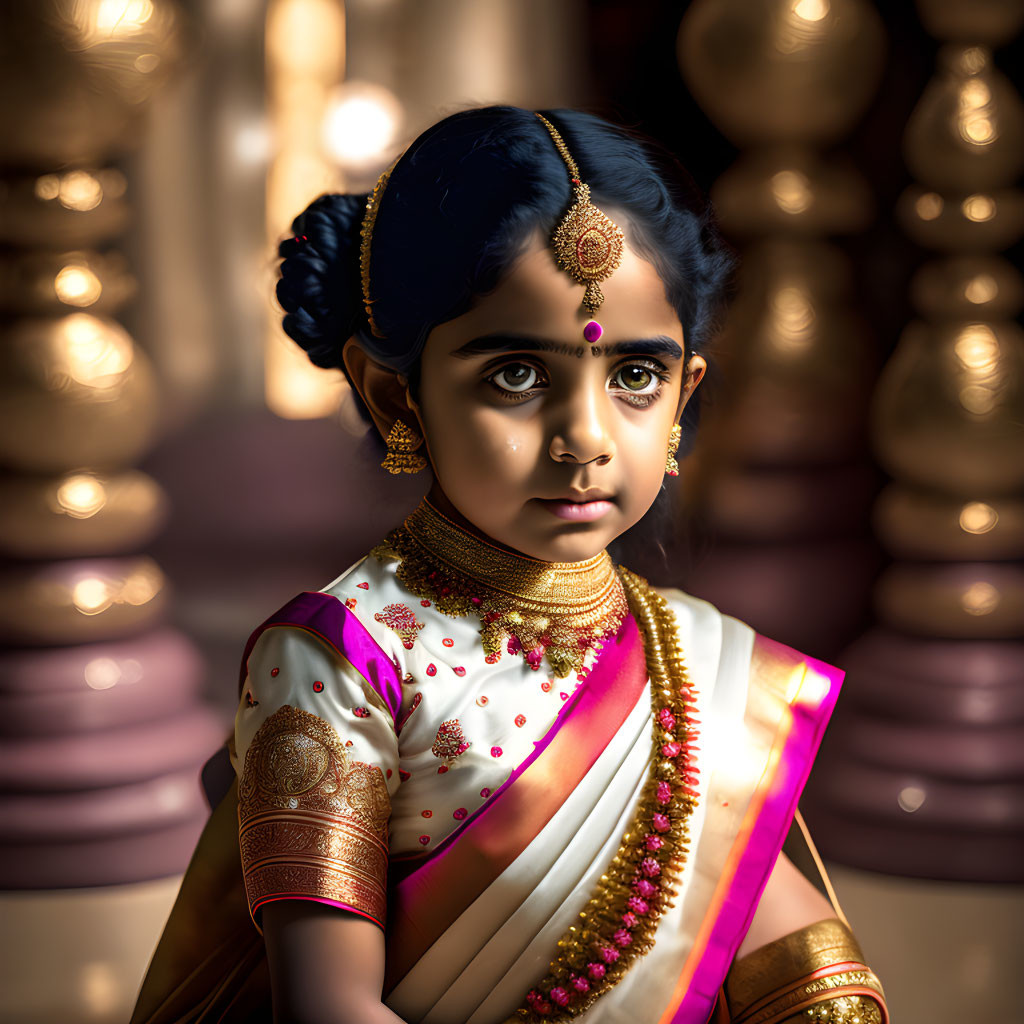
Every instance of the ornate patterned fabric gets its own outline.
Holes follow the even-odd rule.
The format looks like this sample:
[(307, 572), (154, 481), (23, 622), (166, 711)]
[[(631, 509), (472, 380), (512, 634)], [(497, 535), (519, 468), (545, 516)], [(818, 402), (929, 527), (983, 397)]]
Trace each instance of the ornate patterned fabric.
[(313, 714), (284, 705), (262, 724), (249, 746), (239, 788), (239, 836), (244, 878), (251, 912), (274, 899), (313, 897), (354, 910), (382, 925), (385, 918), (390, 800), (380, 769), (350, 759), (334, 728)]

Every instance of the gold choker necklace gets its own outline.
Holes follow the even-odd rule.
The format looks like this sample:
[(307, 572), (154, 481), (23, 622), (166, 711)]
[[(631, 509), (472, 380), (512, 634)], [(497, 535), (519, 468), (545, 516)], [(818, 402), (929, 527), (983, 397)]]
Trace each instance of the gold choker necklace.
[(622, 582), (607, 551), (582, 562), (564, 563), (545, 562), (503, 549), (464, 530), (425, 501), (371, 553), (379, 559), (398, 558), (397, 578), (417, 597), (431, 600), (442, 613), (455, 616), (474, 614), (480, 618), (483, 647), (489, 663), (497, 662), (503, 650), (523, 656), (532, 669), (539, 669), (545, 656), (556, 678), (582, 669), (586, 653), (617, 632), (629, 610)]

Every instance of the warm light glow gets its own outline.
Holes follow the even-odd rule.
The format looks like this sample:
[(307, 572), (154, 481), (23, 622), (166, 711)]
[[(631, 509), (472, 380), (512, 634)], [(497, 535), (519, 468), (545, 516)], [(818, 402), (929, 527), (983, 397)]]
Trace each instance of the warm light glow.
[(936, 193), (930, 192), (923, 194), (917, 198), (914, 205), (916, 213), (921, 220), (930, 221), (936, 219), (941, 215), (944, 205), (942, 197)]
[(108, 581), (95, 577), (87, 577), (77, 582), (72, 589), (72, 602), (79, 611), (86, 615), (93, 615), (98, 614), (110, 607), (112, 599)]
[(800, 19), (810, 22), (818, 22), (825, 18), (829, 12), (830, 8), (829, 0), (794, 0), (791, 11)]
[(261, 118), (239, 125), (234, 134), (234, 152), (236, 157), (241, 163), (251, 165), (258, 165), (266, 163), (270, 155), (270, 135), (266, 121)]
[(104, 690), (115, 686), (121, 679), (121, 670), (117, 661), (109, 657), (100, 657), (90, 660), (86, 665), (84, 671), (85, 681), (90, 688), (97, 690)]
[(974, 194), (964, 199), (961, 205), (962, 214), (968, 219), (975, 222), (984, 222), (992, 219), (996, 211), (996, 203), (992, 197), (982, 194)]
[(922, 806), (926, 799), (926, 790), (921, 787), (910, 785), (902, 788), (899, 793), (897, 799), (898, 804), (901, 809), (908, 813), (914, 813)]
[(133, 62), (133, 67), (139, 72), (143, 74), (148, 74), (155, 70), (158, 66), (160, 62), (160, 58), (158, 54), (152, 53), (146, 53), (138, 55)]
[(91, 210), (101, 203), (103, 196), (103, 189), (97, 178), (87, 172), (78, 170), (67, 173), (61, 178), (58, 195), (60, 203), (68, 209), (83, 212)]
[[(72, 588), (71, 595), (72, 603), (83, 615), (95, 615), (105, 611), (113, 605), (124, 605), (141, 606), (151, 601), (162, 591), (164, 584), (163, 574), (153, 562), (145, 561), (122, 578), (102, 578), (98, 576), (85, 577), (77, 581)], [(100, 665), (98, 678), (103, 681), (103, 667)]]
[(971, 75), (976, 75), (987, 67), (989, 63), (989, 57), (988, 52), (985, 48), (978, 46), (971, 46), (964, 49), (960, 57), (960, 63), (962, 70)]
[(965, 299), (974, 304), (983, 304), (991, 301), (998, 295), (998, 286), (995, 278), (987, 274), (978, 274), (965, 285), (964, 291)]
[(964, 505), (960, 512), (959, 523), (961, 529), (968, 533), (975, 534), (983, 534), (992, 530), (998, 522), (999, 518), (998, 514), (994, 508), (986, 503), (975, 501)]
[(789, 353), (803, 350), (811, 343), (816, 316), (810, 297), (804, 288), (798, 285), (786, 285), (775, 292), (771, 300), (771, 319), (773, 343), (777, 349)]
[(51, 200), (57, 198), (60, 192), (60, 179), (58, 175), (52, 174), (48, 174), (40, 177), (36, 180), (34, 190), (36, 197), (45, 200)]
[(68, 375), (75, 381), (86, 386), (101, 388), (111, 387), (117, 384), (121, 375), (131, 366), (133, 359), (133, 346), (127, 334), (116, 324), (101, 321), (87, 314), (72, 314), (63, 321), (60, 342), (65, 357)]
[(369, 164), (383, 161), (395, 140), (401, 119), (402, 109), (398, 100), (388, 89), (368, 83), (350, 82), (342, 85), (333, 93), (324, 115), (323, 126), (323, 141), (328, 152), (344, 166)]
[(78, 265), (69, 265), (60, 270), (54, 279), (54, 289), (59, 300), (69, 305), (84, 307), (91, 305), (99, 299), (102, 291), (102, 286), (98, 278), (89, 268)]
[(954, 352), (961, 366), (964, 382), (959, 392), (960, 404), (968, 411), (976, 415), (984, 416), (991, 413), (1001, 397), (1006, 385), (1001, 365), (999, 341), (992, 329), (986, 324), (966, 324), (962, 329), (954, 346)]
[(127, 180), (122, 172), (113, 168), (106, 168), (97, 174), (104, 196), (111, 198), (119, 198), (125, 194), (127, 187)]
[(136, 34), (142, 30), (155, 11), (151, 0), (100, 0), (95, 6), (95, 29), (99, 33), (115, 37), (123, 37)]
[(799, 214), (805, 212), (813, 202), (813, 196), (810, 190), (809, 181), (806, 175), (799, 171), (783, 170), (773, 175), (771, 181), (771, 188), (773, 196), (779, 208), (784, 212), (790, 214)]
[(979, 78), (971, 77), (962, 83), (958, 93), (957, 126), (961, 138), (973, 145), (988, 145), (998, 138), (991, 92), (987, 84)]
[(963, 610), (972, 616), (982, 616), (992, 613), (1001, 601), (1001, 594), (995, 587), (988, 583), (979, 581), (972, 584), (963, 591), (960, 599)]
[(83, 1011), (94, 1019), (116, 1017), (127, 993), (123, 992), (124, 986), (120, 966), (107, 962), (93, 962), (82, 966), (80, 970), (79, 985), (80, 1001)]
[[(265, 131), (273, 143), (267, 174), (266, 215), (270, 245), (274, 245), (297, 213), (322, 192), (346, 192), (345, 183), (324, 153), (324, 120), (330, 98), (344, 77), (345, 21), (343, 0), (271, 0), (267, 7), (265, 40), (268, 123)], [(344, 381), (339, 371), (320, 371), (291, 343), (283, 338), (277, 315), (270, 318), (264, 349), (266, 402), (275, 414), (289, 418), (314, 418), (329, 415), (336, 410)]]
[(107, 500), (105, 488), (99, 479), (89, 474), (76, 474), (68, 477), (57, 487), (55, 496), (57, 511), (79, 519), (90, 518), (103, 508)]

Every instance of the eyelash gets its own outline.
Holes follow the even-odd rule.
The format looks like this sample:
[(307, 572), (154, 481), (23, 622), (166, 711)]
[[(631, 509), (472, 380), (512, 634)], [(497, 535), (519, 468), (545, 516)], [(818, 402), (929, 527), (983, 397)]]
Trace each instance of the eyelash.
[[(501, 396), (504, 401), (518, 402), (532, 398), (539, 387), (549, 384), (541, 368), (534, 364), (523, 360), (518, 360), (511, 362), (507, 362), (493, 370), (485, 379)], [(609, 379), (614, 380), (623, 370), (634, 366), (642, 368), (653, 375), (659, 382), (659, 386), (652, 392), (644, 394), (630, 393), (626, 388), (615, 388), (621, 398), (629, 404), (637, 408), (646, 408), (653, 404), (661, 395), (663, 387), (671, 378), (669, 371), (659, 362), (652, 360), (635, 359), (618, 365), (612, 372)], [(537, 374), (537, 380), (531, 388), (518, 392), (507, 390), (496, 383), (495, 379), (502, 371), (517, 366), (527, 366)]]

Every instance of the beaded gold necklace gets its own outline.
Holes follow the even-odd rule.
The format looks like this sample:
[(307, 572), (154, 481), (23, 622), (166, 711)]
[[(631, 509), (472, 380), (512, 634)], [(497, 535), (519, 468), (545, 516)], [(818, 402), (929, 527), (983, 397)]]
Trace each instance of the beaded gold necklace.
[(462, 529), (425, 500), (373, 553), (377, 558), (398, 557), (397, 578), (416, 596), (433, 601), (441, 613), (457, 616), (475, 614), (480, 618), (482, 642), (487, 662), (496, 662), (504, 651), (522, 655), (531, 668), (539, 669), (545, 656), (555, 676), (562, 677), (583, 667), (585, 656), (605, 638), (616, 634), (629, 610), (622, 582), (607, 552), (577, 563), (549, 563), (502, 549)]

